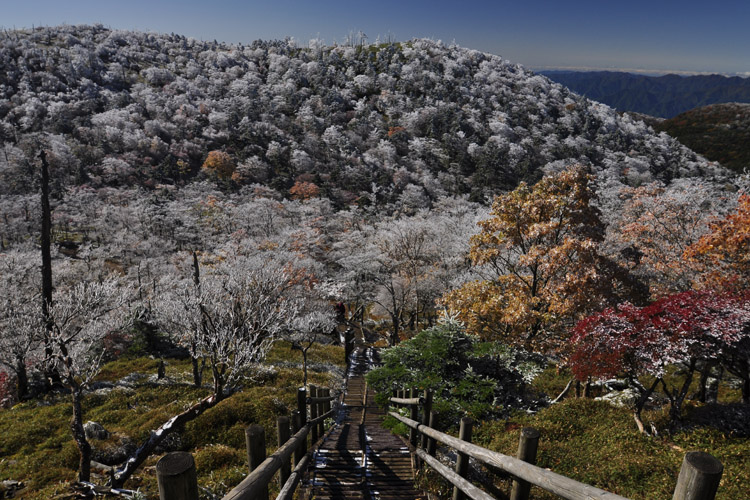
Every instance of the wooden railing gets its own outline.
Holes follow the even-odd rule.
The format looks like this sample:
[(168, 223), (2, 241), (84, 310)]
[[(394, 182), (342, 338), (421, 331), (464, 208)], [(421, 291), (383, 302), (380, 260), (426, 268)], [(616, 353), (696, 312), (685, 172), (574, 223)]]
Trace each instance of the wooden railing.
[[(426, 390), (421, 398), (413, 388), (409, 398), (406, 391), (398, 391), (388, 402), (410, 408), (410, 419), (392, 410), (388, 414), (410, 427), (409, 440), (417, 457), (454, 485), (453, 500), (461, 500), (464, 496), (476, 500), (495, 500), (492, 496), (467, 480), (469, 457), (514, 477), (510, 500), (528, 500), (531, 485), (536, 486), (568, 500), (628, 500), (620, 496), (536, 466), (536, 452), (540, 433), (533, 428), (522, 429), (517, 458), (488, 450), (471, 443), (472, 420), (468, 418), (461, 419), (459, 438), (434, 430), (435, 414), (431, 411), (432, 395)], [(714, 500), (723, 470), (722, 463), (709, 454), (702, 452), (688, 452), (684, 458), (672, 500)], [(436, 459), (436, 440), (456, 450), (458, 456), (454, 471)], [(419, 407), (423, 410), (420, 424)]]
[[(311, 457), (307, 442), (308, 435), (313, 446), (325, 433), (324, 421), (336, 414), (330, 403), (336, 398), (330, 395), (330, 389), (319, 389), (311, 384), (309, 398), (304, 388), (299, 389), (297, 395), (298, 409), (292, 412), (291, 423), (290, 417), (282, 416), (277, 419), (278, 450), (266, 458), (266, 448), (265, 429), (260, 425), (251, 425), (246, 430), (246, 442), (250, 474), (226, 495), (221, 500), (268, 500), (268, 486), (279, 471), (280, 491), (276, 500), (291, 500)], [(185, 452), (172, 452), (162, 457), (156, 465), (157, 479), (159, 488), (160, 500), (198, 500), (197, 473), (192, 455)], [(308, 421), (308, 408), (310, 416)]]

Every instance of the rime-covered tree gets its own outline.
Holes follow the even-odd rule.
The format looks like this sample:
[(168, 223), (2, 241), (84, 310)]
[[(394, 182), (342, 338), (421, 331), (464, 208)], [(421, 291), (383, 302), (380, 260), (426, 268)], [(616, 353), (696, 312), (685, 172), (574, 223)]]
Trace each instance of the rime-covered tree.
[(69, 390), (73, 409), (73, 416), (71, 422), (71, 430), (80, 454), (79, 473), (79, 481), (89, 481), (90, 475), (91, 447), (84, 432), (83, 401), (85, 391), (99, 371), (105, 352), (102, 341), (111, 333), (122, 328), (126, 321), (126, 305), (130, 292), (124, 285), (113, 280), (107, 280), (100, 282), (82, 282), (72, 286), (57, 289), (54, 301), (50, 304), (47, 321), (47, 329), (42, 322), (41, 328), (46, 330), (45, 336), (50, 349), (46, 361), (59, 375), (61, 383)]
[(42, 342), (43, 321), (39, 300), (39, 270), (33, 263), (37, 261), (32, 255), (16, 251), (0, 254), (0, 364), (15, 375), (16, 383), (16, 397), (19, 401), (25, 399), (29, 392), (28, 365), (32, 363), (35, 357), (42, 357), (40, 350)]
[(114, 475), (113, 485), (119, 487), (127, 480), (168, 434), (217, 404), (236, 390), (245, 378), (252, 375), (251, 366), (262, 361), (276, 336), (288, 328), (298, 309), (298, 302), (287, 292), (297, 284), (292, 267), (263, 255), (245, 256), (229, 256), (227, 261), (203, 268), (198, 287), (191, 276), (163, 282), (155, 305), (160, 325), (182, 344), (190, 347), (197, 358), (205, 362), (213, 377), (213, 384), (211, 394), (181, 413), (173, 417), (150, 435)]

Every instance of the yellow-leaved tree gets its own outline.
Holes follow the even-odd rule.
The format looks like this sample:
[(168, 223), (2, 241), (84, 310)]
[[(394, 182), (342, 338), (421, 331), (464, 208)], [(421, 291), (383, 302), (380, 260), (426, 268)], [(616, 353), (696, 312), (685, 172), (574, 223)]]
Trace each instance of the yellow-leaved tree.
[(599, 246), (604, 237), (604, 227), (599, 211), (592, 203), (595, 198), (591, 176), (586, 167), (574, 166), (556, 174), (546, 176), (532, 187), (522, 182), (513, 192), (496, 197), (489, 219), (480, 222), (480, 233), (472, 238), (470, 255), (475, 269), (484, 279), (469, 282), (444, 296), (445, 303), (466, 325), (469, 330), (487, 339), (502, 339), (509, 343), (529, 349), (567, 351), (566, 333), (572, 322), (591, 312), (599, 310), (625, 296), (629, 301), (638, 303), (645, 300), (647, 289), (635, 281), (626, 270), (600, 253)]

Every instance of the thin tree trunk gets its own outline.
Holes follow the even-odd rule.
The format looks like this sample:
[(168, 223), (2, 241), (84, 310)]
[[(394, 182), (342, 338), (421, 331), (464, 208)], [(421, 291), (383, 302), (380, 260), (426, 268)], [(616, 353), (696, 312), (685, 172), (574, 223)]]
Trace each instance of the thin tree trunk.
[(198, 358), (191, 354), (191, 360), (193, 379), (193, 385), (198, 388), (202, 386), (202, 374), (203, 368), (199, 366)]
[[(671, 423), (673, 424), (679, 420), (681, 420), (681, 412), (682, 406), (687, 395), (695, 372), (696, 361), (693, 358), (690, 362), (688, 369), (688, 373), (679, 392), (675, 394), (673, 398), (669, 398), (671, 403), (670, 414)], [(666, 392), (666, 385), (665, 390)]]
[[(203, 360), (203, 364), (199, 366), (196, 346), (193, 344), (191, 355), (191, 360), (193, 376), (193, 385), (198, 388), (202, 386), (202, 375), (205, 364), (205, 357)], [(193, 278), (194, 284), (197, 289), (200, 289), (200, 270), (199, 261), (197, 256), (197, 252), (194, 249), (192, 253), (193, 261)], [(201, 320), (201, 326), (202, 332), (205, 336), (205, 315), (202, 315)], [(201, 305), (201, 312), (204, 312)]]
[[(639, 398), (636, 402), (633, 414), (634, 419), (639, 430), (643, 434), (648, 434), (645, 428), (641, 418), (641, 413), (650, 396), (656, 388), (661, 379), (657, 378), (651, 386), (643, 392)], [(637, 384), (638, 387), (643, 388), (640, 384)]]
[(25, 361), (24, 357), (16, 357), (16, 379), (17, 397), (18, 401), (23, 401), (28, 395), (28, 379)]
[[(49, 314), (49, 308), (52, 303), (52, 291), (53, 287), (52, 278), (51, 251), (51, 210), (49, 198), (49, 166), (47, 160), (46, 153), (43, 149), (39, 155), (42, 163), (41, 174), (41, 201), (42, 217), (40, 242), (41, 246), (42, 268), (42, 314), (45, 321), (46, 334), (44, 341), (45, 358), (49, 360), (52, 356), (52, 350), (49, 333), (52, 327)], [(54, 366), (50, 365), (45, 368), (45, 380), (50, 386), (61, 379)]]
[(158, 445), (163, 441), (168, 434), (200, 416), (203, 412), (219, 403), (224, 398), (220, 395), (216, 394), (212, 394), (181, 413), (173, 417), (155, 431), (151, 431), (150, 435), (141, 445), (136, 451), (113, 476), (112, 483), (112, 488), (121, 488), (124, 483), (153, 452)]
[(307, 351), (306, 349), (302, 349), (303, 359), (303, 387), (307, 389), (307, 379), (308, 381), (307, 374), (308, 374), (307, 369)]
[(711, 372), (716, 364), (714, 361), (706, 361), (701, 371), (701, 375), (699, 385), (698, 401), (705, 403), (707, 398), (707, 387), (708, 381), (711, 376)]
[(79, 467), (79, 481), (90, 481), (91, 447), (86, 437), (83, 425), (83, 413), (81, 403), (81, 394), (79, 388), (74, 388), (71, 392), (73, 407), (73, 416), (70, 424), (73, 436), (78, 448), (80, 456)]

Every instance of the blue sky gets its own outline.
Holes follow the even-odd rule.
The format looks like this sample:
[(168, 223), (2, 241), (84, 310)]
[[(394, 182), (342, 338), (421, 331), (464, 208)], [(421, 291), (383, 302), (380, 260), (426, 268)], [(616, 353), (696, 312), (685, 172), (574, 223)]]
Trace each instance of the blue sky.
[(113, 28), (179, 33), (194, 38), (234, 42), (293, 37), (303, 44), (312, 38), (321, 38), (327, 43), (343, 43), (349, 33), (364, 32), (370, 41), (391, 36), (399, 41), (423, 36), (497, 54), (531, 68), (581, 68), (642, 70), (656, 72), (672, 71), (750, 74), (750, 0), (687, 0), (575, 1), (547, 0), (505, 1), (383, 0), (366, 2), (355, 0), (280, 0), (262, 2), (251, 0), (162, 0), (0, 0), (0, 26), (5, 28), (100, 22)]

